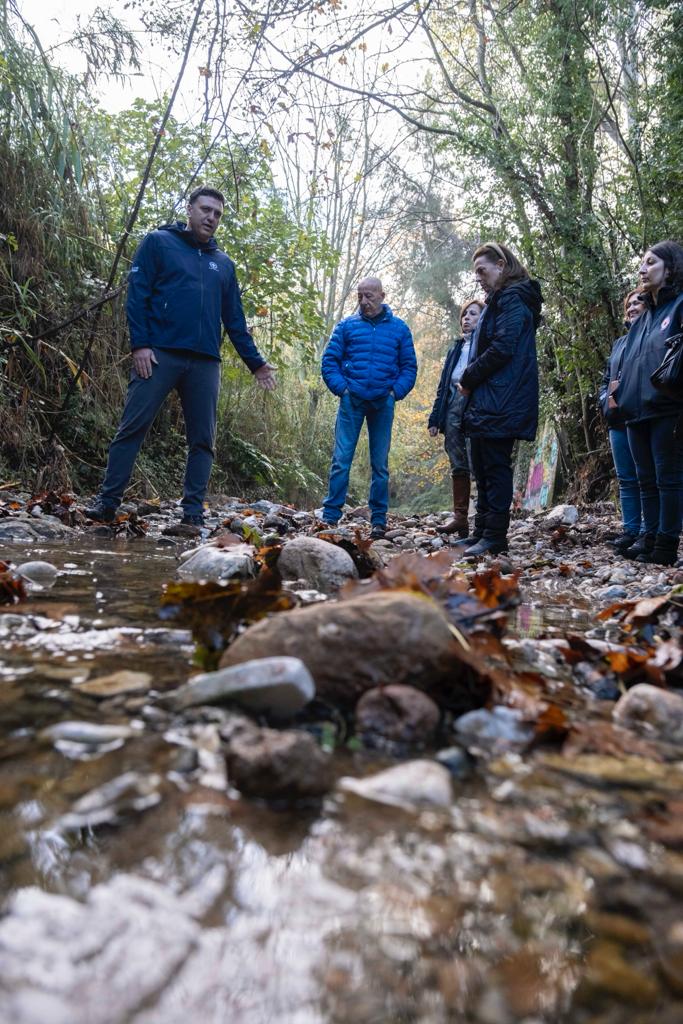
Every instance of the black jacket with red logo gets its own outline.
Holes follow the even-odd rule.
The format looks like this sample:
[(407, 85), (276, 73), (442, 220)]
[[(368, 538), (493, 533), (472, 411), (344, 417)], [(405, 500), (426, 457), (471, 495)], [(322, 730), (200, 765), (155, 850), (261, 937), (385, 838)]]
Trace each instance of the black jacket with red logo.
[(683, 402), (676, 401), (655, 388), (650, 379), (652, 373), (658, 368), (667, 352), (667, 341), (683, 331), (683, 292), (677, 294), (670, 288), (662, 288), (658, 294), (656, 304), (650, 297), (646, 297), (647, 309), (632, 325), (626, 338), (618, 387), (613, 394), (619, 411), (627, 424), (670, 415), (677, 415), (683, 412)]

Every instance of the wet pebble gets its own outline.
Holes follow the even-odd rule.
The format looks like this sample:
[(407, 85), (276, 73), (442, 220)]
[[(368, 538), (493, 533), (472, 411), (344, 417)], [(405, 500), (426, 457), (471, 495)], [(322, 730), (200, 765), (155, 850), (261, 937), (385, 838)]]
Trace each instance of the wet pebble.
[(226, 758), (229, 782), (247, 796), (283, 800), (296, 800), (322, 796), (332, 785), (332, 766), (329, 756), (324, 753), (312, 737), (306, 732), (248, 728), (239, 730), (227, 743)]
[(634, 686), (620, 698), (613, 711), (613, 717), (616, 722), (624, 727), (641, 729), (665, 742), (683, 743), (683, 695), (669, 690), (643, 683)]
[(410, 811), (429, 808), (448, 808), (452, 800), (451, 777), (449, 770), (443, 765), (430, 760), (415, 760), (401, 764), (365, 778), (344, 777), (339, 780), (338, 787), (341, 792), (373, 802)]
[(384, 740), (410, 746), (425, 746), (432, 741), (439, 725), (440, 713), (438, 706), (430, 697), (412, 687), (399, 685), (372, 688), (360, 698), (355, 710), (356, 731), (368, 743)]

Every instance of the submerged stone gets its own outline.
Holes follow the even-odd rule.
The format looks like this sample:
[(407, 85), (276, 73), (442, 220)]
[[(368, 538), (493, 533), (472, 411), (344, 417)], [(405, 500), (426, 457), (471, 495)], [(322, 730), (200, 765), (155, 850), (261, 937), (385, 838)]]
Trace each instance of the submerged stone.
[(452, 801), (451, 775), (447, 768), (431, 760), (421, 759), (401, 764), (365, 778), (344, 777), (339, 780), (338, 787), (341, 792), (367, 800), (406, 810), (421, 810), (427, 808), (448, 808)]
[(247, 796), (274, 799), (294, 800), (321, 796), (329, 790), (332, 782), (332, 767), (331, 760), (308, 733), (295, 731), (280, 731), (272, 729), (248, 729), (238, 731), (229, 741), (226, 755), (229, 782)]
[(94, 696), (106, 698), (120, 694), (124, 694), (148, 690), (153, 679), (149, 673), (126, 670), (121, 670), (106, 676), (102, 676), (82, 682), (74, 683), (73, 688), (79, 691)]

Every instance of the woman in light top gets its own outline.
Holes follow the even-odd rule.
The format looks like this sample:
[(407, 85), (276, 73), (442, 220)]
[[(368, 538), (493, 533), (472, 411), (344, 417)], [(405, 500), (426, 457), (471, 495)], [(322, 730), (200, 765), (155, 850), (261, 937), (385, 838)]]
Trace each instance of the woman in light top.
[(462, 538), (468, 537), (468, 515), (471, 473), (467, 441), (462, 428), (462, 413), (467, 400), (457, 387), (468, 364), (472, 337), (484, 307), (482, 299), (470, 298), (461, 306), (460, 321), (462, 336), (456, 340), (447, 352), (428, 425), (430, 436), (435, 437), (440, 432), (445, 435), (444, 446), (450, 462), (453, 499), (453, 517), (437, 531), (446, 534), (457, 534)]

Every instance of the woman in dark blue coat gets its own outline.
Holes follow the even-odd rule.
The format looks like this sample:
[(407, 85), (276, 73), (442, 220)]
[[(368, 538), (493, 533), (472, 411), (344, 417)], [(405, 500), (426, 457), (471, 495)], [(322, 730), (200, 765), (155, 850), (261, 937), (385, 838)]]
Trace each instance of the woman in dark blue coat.
[[(627, 335), (623, 335), (615, 341), (605, 367), (599, 397), (600, 405), (607, 423), (610, 443), (618, 483), (622, 518), (623, 532), (610, 543), (615, 550), (621, 553), (635, 543), (641, 532), (641, 502), (636, 467), (631, 453), (623, 414), (613, 396), (620, 379), (625, 356)], [(638, 288), (626, 294), (624, 301), (625, 324), (627, 331), (647, 308)]]
[(463, 303), (459, 319), (462, 333), (447, 352), (434, 403), (428, 422), (428, 429), (431, 436), (435, 438), (440, 431), (445, 435), (444, 447), (449, 458), (451, 472), (454, 516), (445, 525), (436, 528), (438, 532), (448, 534), (457, 533), (462, 539), (468, 536), (468, 516), (470, 493), (470, 464), (467, 440), (462, 427), (462, 413), (467, 400), (457, 387), (469, 361), (472, 336), (484, 308), (484, 303), (479, 299), (468, 299)]
[(683, 414), (683, 397), (673, 397), (654, 386), (650, 378), (667, 353), (668, 342), (683, 331), (683, 246), (673, 241), (662, 241), (645, 251), (639, 271), (639, 289), (645, 300), (646, 310), (630, 329), (626, 341), (627, 354), (614, 396), (627, 424), (629, 446), (635, 462), (639, 482), (643, 531), (639, 539), (623, 553), (639, 562), (670, 565), (676, 561), (681, 528), (681, 489), (683, 485), (683, 439), (679, 428)]
[(486, 306), (476, 329), (470, 362), (458, 386), (468, 399), (463, 418), (464, 431), (470, 438), (472, 469), (477, 483), (477, 502), (473, 534), (464, 554), (471, 558), (505, 551), (513, 492), (512, 449), (516, 439), (534, 440), (538, 422), (538, 375), (535, 338), (543, 301), (539, 285), (506, 246), (490, 242), (478, 247), (473, 256), (475, 277), (487, 295)]

